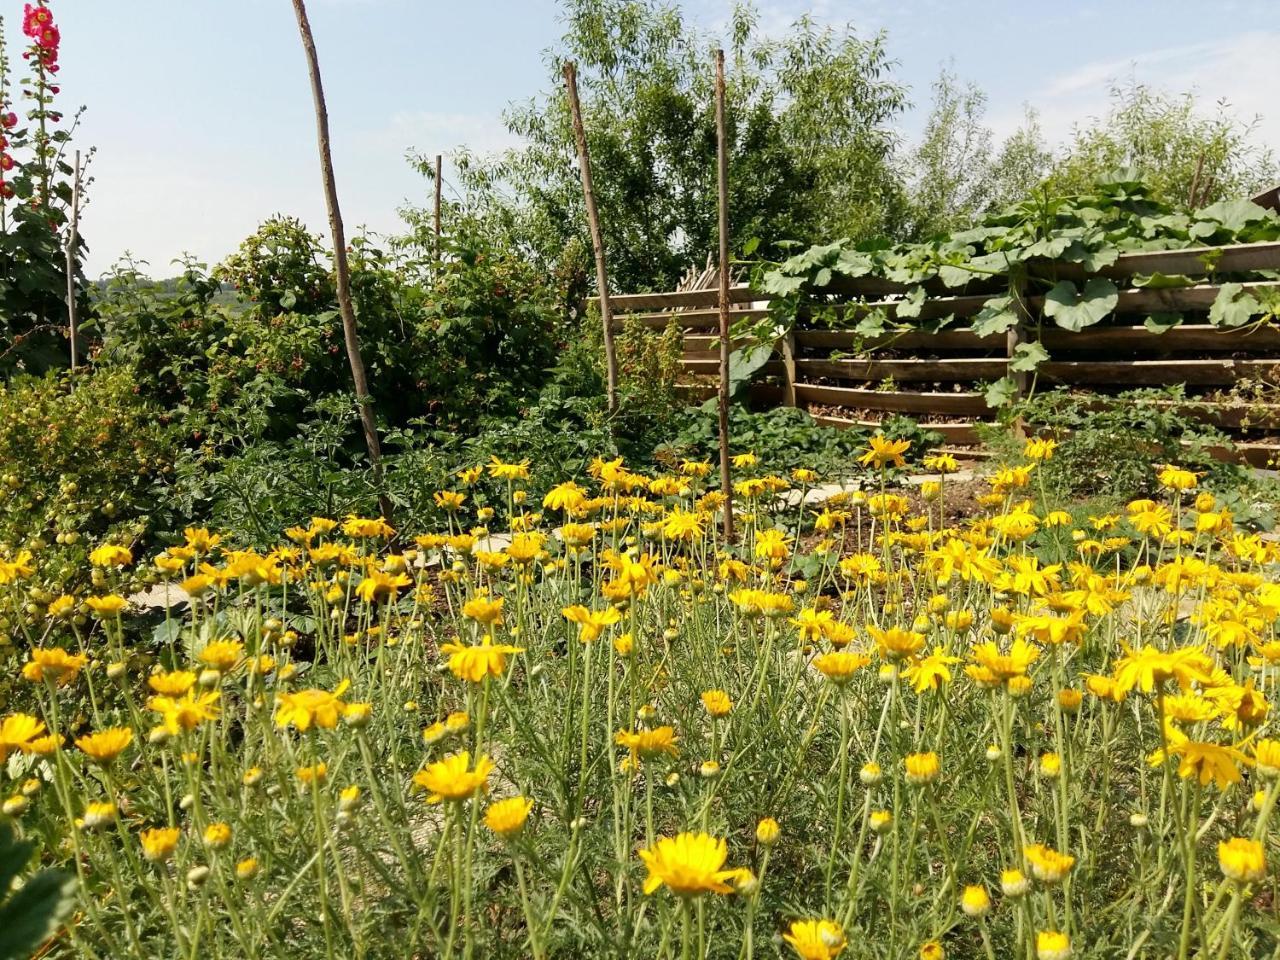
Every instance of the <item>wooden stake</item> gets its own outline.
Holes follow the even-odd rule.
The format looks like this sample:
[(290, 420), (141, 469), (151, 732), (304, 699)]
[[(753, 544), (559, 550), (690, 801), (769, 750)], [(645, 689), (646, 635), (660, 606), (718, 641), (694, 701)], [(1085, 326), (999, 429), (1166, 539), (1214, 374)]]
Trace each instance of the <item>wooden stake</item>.
[(350, 278), (344, 227), (341, 215), (332, 160), (328, 114), (314, 39), (305, 6), (305, 0), (292, 0), (307, 61), (316, 117), (317, 135), (323, 185), (332, 237), (338, 306), (342, 318), (345, 344), (350, 366), (366, 444), (382, 516), (390, 522), (392, 511), (391, 502), (382, 488), (383, 472), (381, 450), (374, 408), (360, 349), (357, 321), (351, 297)]
[(617, 390), (617, 364), (613, 333), (612, 311), (608, 286), (604, 244), (600, 228), (592, 182), (589, 152), (582, 120), (576, 80), (576, 65), (571, 61), (565, 61), (563, 70), (571, 111), (589, 228), (595, 261), (606, 358), (607, 380), (607, 405), (610, 413), (616, 413), (618, 405)]
[(77, 149), (75, 155), (70, 225), (65, 248), (66, 280), (66, 302), (68, 311), (70, 352), (70, 370), (74, 376), (79, 365), (78, 344), (78, 329), (76, 283), (76, 249), (78, 242), (78, 222), (81, 186), (81, 168), (80, 153)]
[(730, 348), (729, 327), (729, 290), (730, 280), (729, 247), (727, 138), (726, 133), (724, 55), (722, 48), (716, 51), (716, 111), (719, 223), (719, 330), (720, 354), (718, 399), (720, 459), (721, 463), (721, 490), (724, 497), (723, 514), (723, 531), (726, 542), (734, 539), (732, 488), (730, 473), (728, 416)]
[(442, 156), (437, 154), (435, 158), (434, 197), (434, 221), (435, 255), (438, 261), (441, 255), (441, 206), (442, 188), (441, 184), (442, 168)]

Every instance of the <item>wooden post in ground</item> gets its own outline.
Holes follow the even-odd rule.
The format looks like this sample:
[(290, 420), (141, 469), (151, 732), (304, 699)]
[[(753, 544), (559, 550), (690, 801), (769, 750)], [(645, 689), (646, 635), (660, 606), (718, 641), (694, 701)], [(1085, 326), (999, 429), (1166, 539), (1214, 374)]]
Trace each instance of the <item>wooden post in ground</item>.
[(74, 389), (74, 375), (77, 371), (79, 362), (76, 275), (76, 249), (78, 242), (78, 223), (81, 183), (81, 172), (80, 151), (75, 152), (70, 224), (65, 249), (66, 281), (66, 298), (69, 326), (70, 369), (72, 374), (72, 389)]
[(592, 182), (589, 152), (582, 120), (576, 80), (576, 65), (571, 61), (566, 61), (563, 67), (579, 161), (581, 180), (595, 262), (606, 359), (607, 385), (607, 403), (610, 414), (616, 413), (618, 405), (617, 388), (617, 364), (613, 333), (613, 322), (607, 275), (604, 244), (600, 228)]
[(788, 329), (779, 342), (784, 368), (783, 402), (784, 406), (793, 407), (797, 406), (795, 387), (797, 377), (795, 357), (796, 341), (793, 327)]
[(337, 300), (343, 325), (345, 344), (351, 370), (364, 436), (383, 517), (390, 522), (392, 510), (391, 503), (382, 486), (383, 472), (380, 442), (372, 398), (369, 392), (367, 376), (360, 349), (357, 321), (351, 297), (350, 276), (344, 227), (340, 211), (331, 151), (328, 114), (314, 39), (305, 6), (305, 0), (292, 0), (307, 61), (316, 118), (318, 147), (325, 198), (332, 237)]
[(716, 83), (715, 88), (716, 108), (719, 229), (719, 330), (720, 350), (718, 402), (721, 490), (724, 497), (723, 512), (723, 531), (726, 542), (734, 539), (734, 525), (729, 453), (729, 429), (728, 422), (730, 349), (729, 326), (729, 296), (730, 274), (729, 251), (727, 136), (726, 132), (724, 57), (723, 49), (718, 49), (715, 56), (716, 66)]
[(442, 204), (442, 155), (437, 154), (435, 158), (434, 179), (434, 226), (435, 256), (438, 262), (441, 257), (441, 244), (442, 222), (441, 208)]
[[(1020, 321), (1007, 331), (1006, 346), (1006, 357), (1010, 362), (1014, 358), (1018, 345), (1026, 340), (1025, 329), (1033, 320), (1026, 302), (1026, 281), (1020, 279), (1015, 282), (1013, 290), (1015, 299), (1014, 308)], [(1013, 380), (1016, 388), (1015, 402), (1020, 402), (1026, 397), (1029, 385), (1029, 375), (1025, 372), (1006, 371)], [(1013, 420), (1012, 428), (1014, 436), (1020, 441), (1026, 438), (1025, 423), (1020, 415)]]

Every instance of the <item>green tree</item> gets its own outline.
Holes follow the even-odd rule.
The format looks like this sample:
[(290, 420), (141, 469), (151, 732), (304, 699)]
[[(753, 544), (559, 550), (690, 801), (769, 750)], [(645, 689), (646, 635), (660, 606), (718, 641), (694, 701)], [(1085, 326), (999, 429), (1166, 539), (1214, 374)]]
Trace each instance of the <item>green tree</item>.
[(1193, 94), (1172, 95), (1135, 81), (1112, 87), (1107, 115), (1075, 129), (1071, 143), (1053, 167), (1046, 184), (1052, 193), (1082, 193), (1101, 177), (1119, 168), (1133, 167), (1151, 187), (1155, 196), (1164, 202), (1200, 205), (1249, 195), (1274, 183), (1280, 174), (1272, 150), (1258, 142), (1256, 122), (1242, 122), (1234, 118), (1220, 100), (1213, 110), (1203, 111)]
[(908, 160), (911, 196), (909, 235), (917, 239), (965, 228), (985, 213), (1025, 197), (1047, 174), (1052, 158), (1043, 141), (1036, 114), (1028, 109), (1024, 124), (996, 148), (994, 134), (985, 122), (987, 95), (973, 83), (963, 84), (945, 68), (933, 85), (933, 102), (920, 142)]
[[(457, 160), (463, 188), (460, 212), (548, 270), (564, 271), (565, 251), (583, 256), (585, 226), (566, 95), (560, 82), (559, 63), (575, 59), (612, 278), (620, 291), (669, 286), (716, 246), (716, 191), (712, 51), (722, 41), (692, 27), (677, 8), (652, 0), (564, 0), (564, 39), (547, 53), (551, 93), (510, 108), (505, 122), (524, 144), (489, 160), (462, 151)], [(828, 29), (803, 18), (780, 40), (761, 36), (753, 9), (739, 6), (732, 14), (724, 44), (729, 56), (730, 218), (735, 246), (760, 236), (768, 247), (781, 239), (844, 235), (860, 238), (879, 234), (905, 222), (905, 195), (893, 162), (897, 144), (892, 124), (906, 104), (902, 89), (894, 82), (883, 36), (863, 40), (852, 28)]]

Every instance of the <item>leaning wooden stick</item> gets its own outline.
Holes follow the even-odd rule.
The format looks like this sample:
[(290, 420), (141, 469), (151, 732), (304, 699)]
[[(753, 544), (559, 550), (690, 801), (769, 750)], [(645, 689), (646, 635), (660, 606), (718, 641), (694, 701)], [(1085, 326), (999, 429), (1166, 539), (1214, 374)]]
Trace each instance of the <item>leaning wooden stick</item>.
[(324, 192), (332, 236), (337, 300), (342, 321), (346, 348), (375, 486), (378, 492), (380, 509), (385, 519), (391, 521), (392, 505), (383, 488), (383, 469), (379, 434), (377, 430), (373, 399), (369, 390), (366, 370), (360, 349), (357, 320), (351, 295), (346, 239), (339, 203), (332, 157), (328, 114), (316, 48), (304, 0), (292, 0), (308, 67), (316, 118), (318, 147)]
[(588, 223), (595, 261), (606, 358), (608, 410), (611, 414), (617, 412), (617, 365), (613, 334), (612, 310), (609, 295), (604, 243), (600, 229), (592, 182), (590, 160), (577, 89), (575, 64), (569, 61), (564, 64), (563, 69), (572, 117)]
[(728, 418), (730, 349), (729, 328), (729, 231), (727, 197), (727, 148), (726, 139), (724, 58), (723, 49), (716, 50), (716, 112), (719, 220), (719, 330), (720, 352), (718, 400), (720, 458), (721, 464), (721, 489), (724, 497), (723, 512), (723, 532), (726, 541), (732, 541), (734, 534), (732, 487), (730, 475)]

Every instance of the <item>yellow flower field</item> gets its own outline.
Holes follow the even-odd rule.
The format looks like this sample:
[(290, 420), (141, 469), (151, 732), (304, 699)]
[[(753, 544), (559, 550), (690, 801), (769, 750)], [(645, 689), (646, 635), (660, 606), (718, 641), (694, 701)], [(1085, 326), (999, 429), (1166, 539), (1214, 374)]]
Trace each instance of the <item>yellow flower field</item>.
[[(1079, 516), (1045, 498), (1036, 473), (1054, 445), (1032, 440), (1024, 461), (991, 473), (976, 517), (944, 515), (952, 458), (926, 457), (933, 479), (919, 487), (888, 482), (906, 447), (875, 438), (859, 486), (818, 502), (810, 470), (781, 478), (745, 454), (735, 460), (736, 543), (722, 540), (714, 470), (703, 462), (644, 477), (617, 461), (595, 463), (590, 484), (564, 483), (536, 504), (524, 494), (528, 463), (487, 464), (506, 489), (505, 503), (474, 503), (475, 468), (436, 496), (449, 528), (409, 539), (378, 518), (310, 519), (268, 552), (245, 550), (196, 528), (157, 558), (136, 557), (126, 544), (98, 545), (94, 595), (52, 598), (22, 638), (22, 683), (0, 723), (6, 816), (76, 883), (75, 915), (44, 951), (60, 957), (570, 957), (1131, 958), (1275, 956), (1277, 948), (1277, 832), (1269, 827), (1280, 784), (1280, 735), (1273, 707), (1280, 659), (1280, 549), (1243, 528), (1189, 470), (1161, 469), (1161, 496), (1103, 516)], [(142, 564), (155, 564), (175, 596), (163, 629), (140, 628), (124, 582)], [(0, 590), (20, 590), (39, 565), (27, 554), (0, 561)]]

